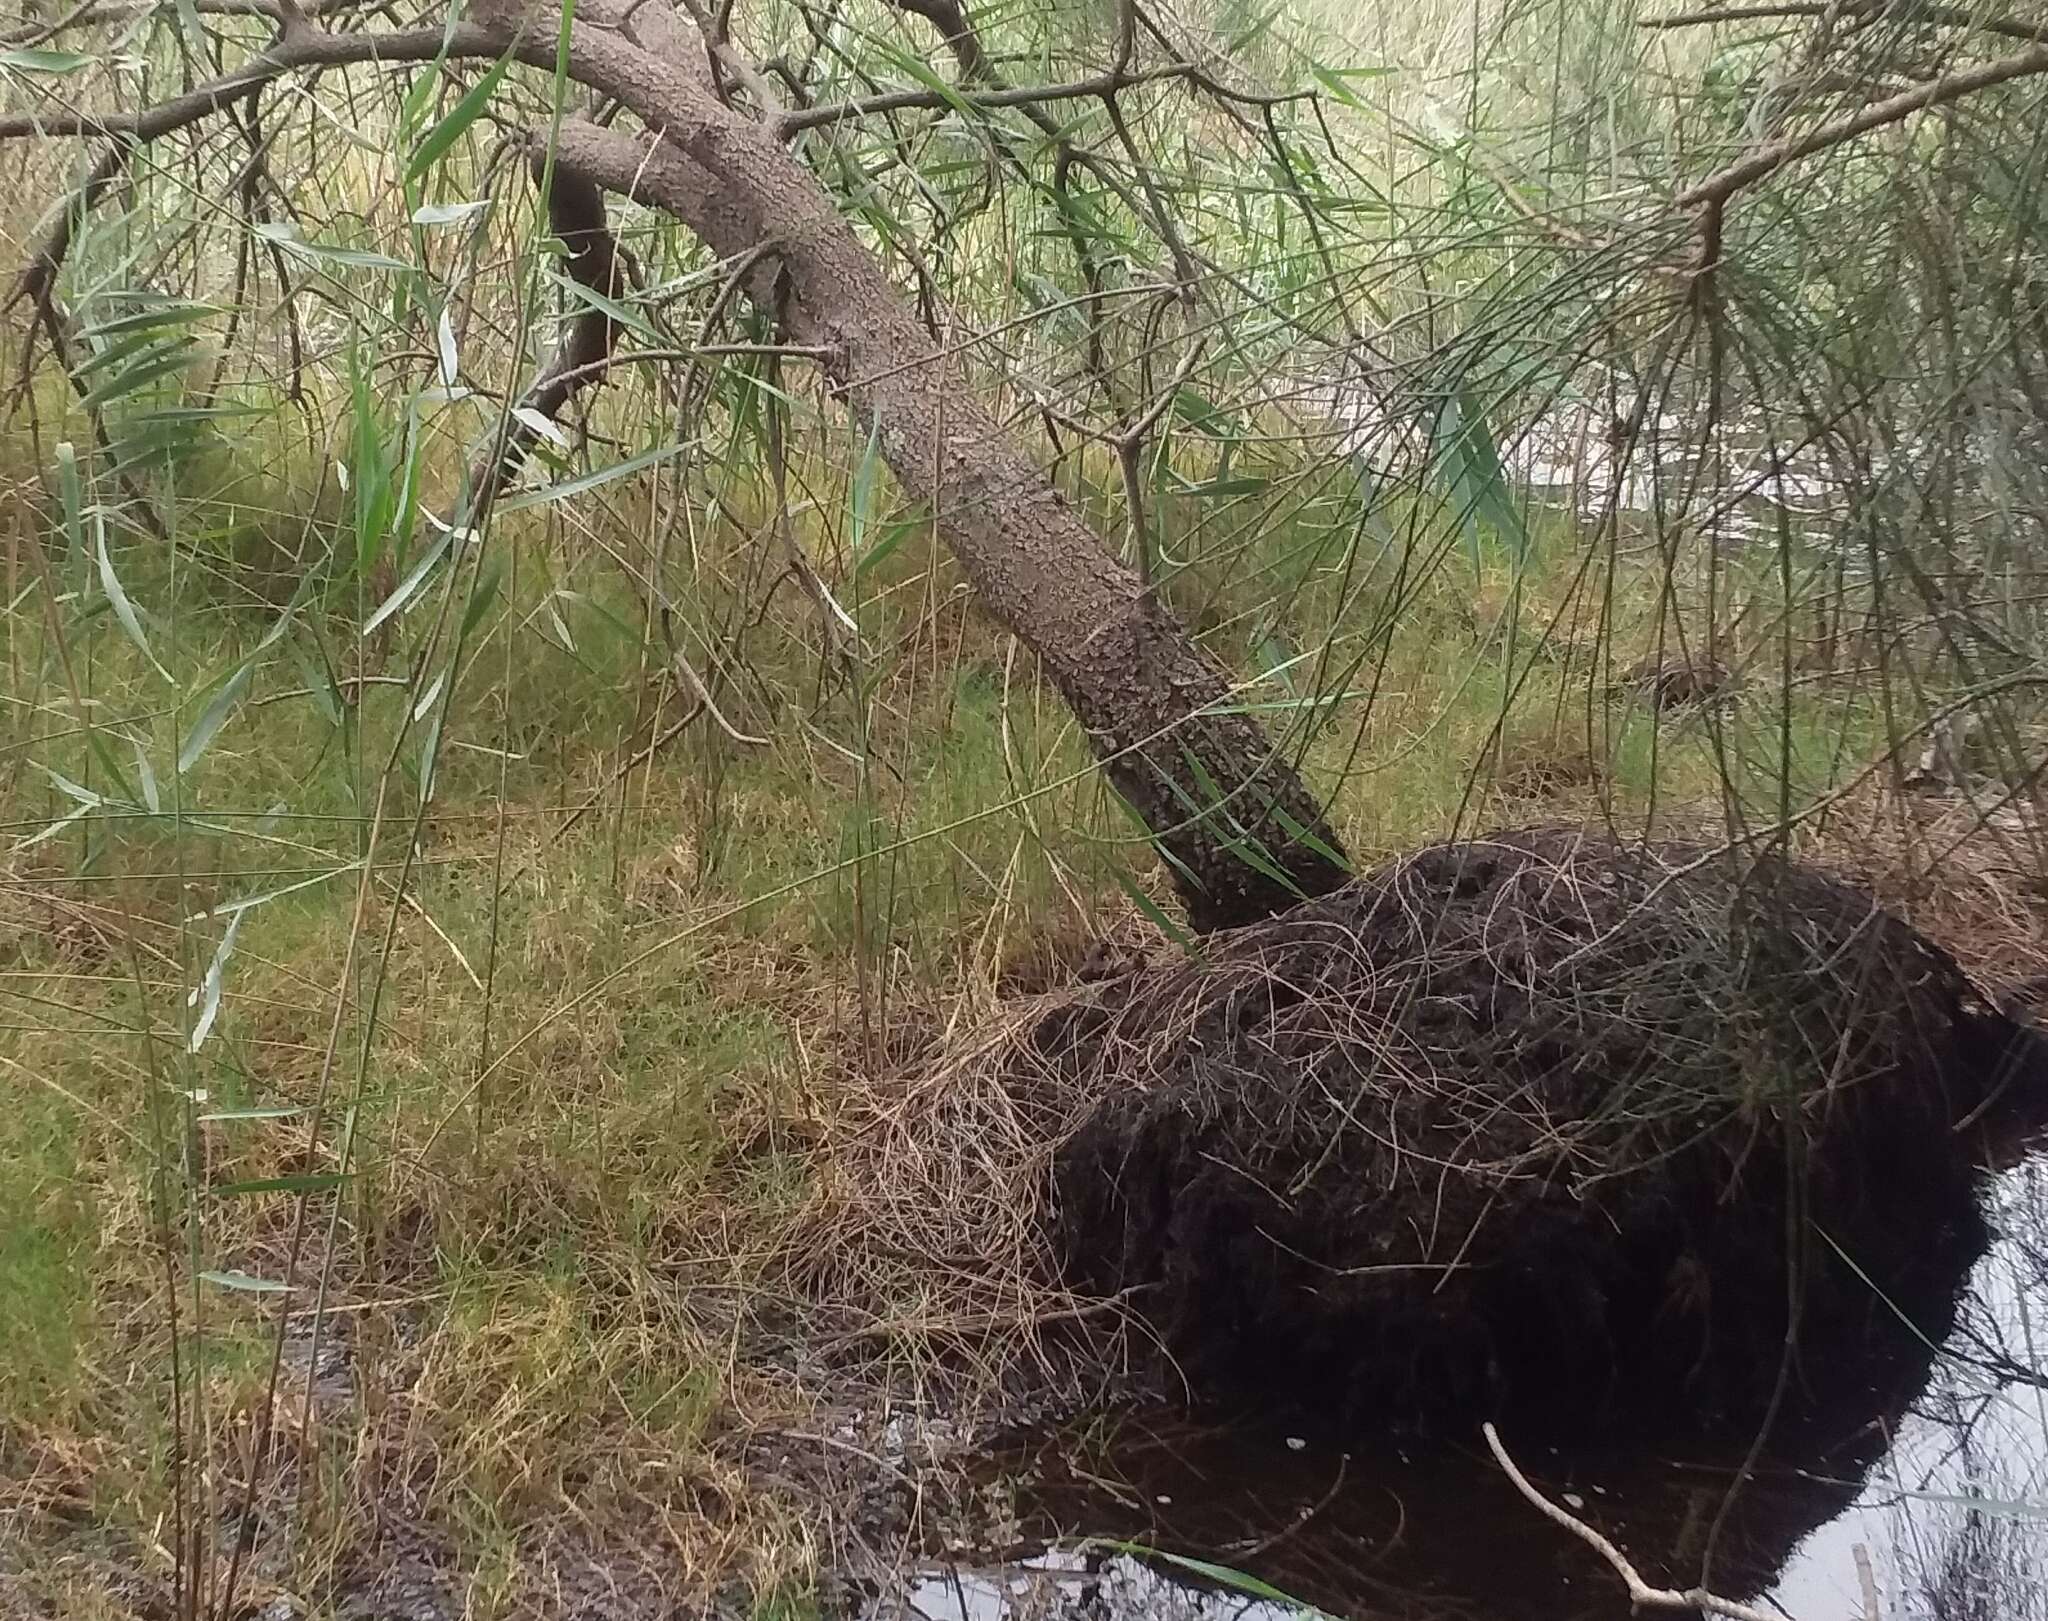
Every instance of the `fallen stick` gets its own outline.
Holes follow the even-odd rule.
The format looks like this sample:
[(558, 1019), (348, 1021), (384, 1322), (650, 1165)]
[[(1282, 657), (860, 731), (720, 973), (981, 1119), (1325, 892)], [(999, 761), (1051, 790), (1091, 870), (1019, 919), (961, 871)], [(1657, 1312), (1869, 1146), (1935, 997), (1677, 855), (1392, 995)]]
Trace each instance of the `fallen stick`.
[(1507, 1452), (1492, 1423), (1482, 1424), (1482, 1432), (1496, 1461), (1520, 1493), (1543, 1514), (1594, 1549), (1622, 1579), (1634, 1608), (1694, 1612), (1727, 1617), (1735, 1621), (1786, 1621), (1782, 1615), (1720, 1597), (1700, 1587), (1684, 1591), (1648, 1584), (1616, 1545), (1598, 1531), (1546, 1497), (1525, 1477)]

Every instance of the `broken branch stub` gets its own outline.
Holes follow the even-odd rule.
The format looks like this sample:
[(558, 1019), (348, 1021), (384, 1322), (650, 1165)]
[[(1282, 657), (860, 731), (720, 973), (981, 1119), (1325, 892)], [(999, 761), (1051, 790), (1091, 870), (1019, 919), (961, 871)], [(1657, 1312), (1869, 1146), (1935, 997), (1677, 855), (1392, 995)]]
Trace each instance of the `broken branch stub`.
[[(554, 421), (578, 392), (602, 380), (618, 336), (618, 324), (603, 305), (626, 294), (629, 279), (625, 255), (608, 224), (603, 193), (595, 184), (572, 172), (557, 172), (550, 178), (547, 205), (551, 229), (566, 249), (565, 267), (569, 276), (596, 296), (569, 319), (556, 350), (469, 469), (467, 512), (456, 521), (479, 526), (507, 482), (518, 472), (542, 431), (535, 423)], [(529, 159), (535, 181), (546, 173), (545, 157), (537, 150)]]

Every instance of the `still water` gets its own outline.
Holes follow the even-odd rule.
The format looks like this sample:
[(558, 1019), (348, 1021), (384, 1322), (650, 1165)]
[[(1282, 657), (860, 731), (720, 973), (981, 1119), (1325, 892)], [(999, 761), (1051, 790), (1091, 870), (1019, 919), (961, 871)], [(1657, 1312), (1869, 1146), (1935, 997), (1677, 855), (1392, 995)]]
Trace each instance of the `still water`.
[[(1753, 1450), (1754, 1433), (1672, 1444), (1646, 1433), (1627, 1446), (1567, 1449), (1504, 1441), (1546, 1494), (1612, 1538), (1651, 1582), (1712, 1590), (1805, 1621), (2048, 1621), (2048, 1155), (2038, 1154), (2001, 1173), (1987, 1194), (1997, 1238), (1967, 1277), (1952, 1329), (1937, 1342), (1901, 1315), (1895, 1333), (1859, 1345), (1812, 1347), (1781, 1414), (1801, 1438)], [(1200, 1565), (1222, 1566), (1328, 1614), (1368, 1621), (1585, 1621), (1630, 1613), (1619, 1579), (1594, 1552), (1539, 1515), (1507, 1482), (1475, 1434), (1469, 1445), (1375, 1442), (1318, 1433), (1311, 1419), (1260, 1428), (1127, 1413), (1016, 1440), (987, 1460), (987, 1478), (1013, 1507), (987, 1546), (929, 1559), (873, 1612), (877, 1621), (1285, 1621), (1300, 1609)]]

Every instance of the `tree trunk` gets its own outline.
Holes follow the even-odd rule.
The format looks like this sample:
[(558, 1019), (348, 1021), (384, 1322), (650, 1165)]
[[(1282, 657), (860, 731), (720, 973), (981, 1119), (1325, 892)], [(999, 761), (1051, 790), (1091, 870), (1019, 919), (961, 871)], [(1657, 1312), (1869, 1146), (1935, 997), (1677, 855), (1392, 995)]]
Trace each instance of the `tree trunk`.
[(564, 38), (559, 7), (544, 0), (470, 0), (465, 21), (454, 26), (332, 34), (286, 7), (277, 41), (235, 70), (143, 111), (50, 111), (0, 119), (0, 138), (80, 134), (145, 143), (213, 116), (293, 69), (353, 63), (495, 58), (504, 54), (614, 99), (657, 135), (637, 136), (570, 121), (560, 132), (557, 169), (670, 211), (722, 257), (758, 256), (748, 289), (801, 340), (829, 349), (826, 373), (869, 428), (903, 488), (923, 503), (989, 611), (1029, 646), (1084, 726), (1112, 781), (1159, 844), (1194, 927), (1204, 930), (1254, 921), (1342, 884), (1350, 874), (1318, 804), (1258, 725), (1232, 706), (1229, 680), (1129, 570), (1117, 563), (974, 396), (952, 358), (930, 339), (821, 185), (783, 146), (785, 131), (735, 112), (720, 100), (703, 36), (661, 0), (581, 0)]
[[(658, 4), (628, 15), (611, 0), (587, 0), (571, 29), (569, 71), (576, 80), (614, 96), (664, 138), (631, 135), (571, 120), (558, 133), (557, 168), (673, 213), (722, 258), (773, 247), (751, 274), (750, 295), (781, 316), (791, 339), (830, 351), (825, 367), (909, 495), (923, 503), (990, 614), (1025, 641), (1082, 723), (1114, 785), (1153, 833), (1194, 928), (1205, 930), (1257, 920), (1347, 880), (1336, 837), (1297, 774), (1251, 717), (1231, 710), (1229, 681), (1171, 614), (1101, 543), (974, 395), (951, 357), (934, 343), (817, 181), (768, 128), (726, 108), (710, 90), (699, 36)], [(555, 26), (536, 17), (520, 54), (553, 59)]]
[[(594, 305), (578, 312), (567, 324), (553, 356), (519, 400), (526, 417), (512, 418), (475, 457), (469, 471), (465, 504), (453, 517), (479, 526), (509, 479), (520, 470), (539, 435), (531, 418), (554, 420), (577, 393), (600, 382), (618, 335), (617, 325), (603, 307)], [(572, 173), (556, 173), (546, 202), (552, 233), (566, 247), (565, 269), (573, 279), (607, 302), (625, 296), (628, 282), (625, 257), (608, 225), (603, 190), (588, 178)], [(544, 159), (536, 154), (531, 165), (537, 183), (545, 172)]]

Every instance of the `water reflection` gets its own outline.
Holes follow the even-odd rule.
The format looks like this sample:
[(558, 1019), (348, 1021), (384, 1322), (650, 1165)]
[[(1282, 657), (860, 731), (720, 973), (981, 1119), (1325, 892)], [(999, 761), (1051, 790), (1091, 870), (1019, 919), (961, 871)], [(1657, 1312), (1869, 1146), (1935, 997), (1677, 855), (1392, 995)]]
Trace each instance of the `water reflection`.
[[(2048, 1212), (2048, 1159), (2038, 1157), (2003, 1173), (1992, 1194), (1998, 1240), (1957, 1285), (1952, 1327), (1937, 1345), (1910, 1321), (1946, 1323), (1952, 1312), (1923, 1302), (1855, 1345), (1812, 1346), (1773, 1435), (1744, 1480), (1753, 1433), (1678, 1439), (1639, 1435), (1624, 1444), (1554, 1448), (1504, 1437), (1543, 1490), (1615, 1539), (1648, 1579), (1754, 1599), (1803, 1621), (1851, 1617), (1888, 1621), (2048, 1621)], [(1518, 1497), (1481, 1448), (1335, 1440), (1306, 1419), (1264, 1428), (1131, 1415), (1016, 1441), (988, 1464), (1015, 1494), (1016, 1545), (928, 1565), (877, 1614), (937, 1621), (1275, 1620), (1294, 1611), (1179, 1566), (1145, 1561), (1106, 1543), (1137, 1544), (1232, 1567), (1333, 1614), (1382, 1621), (1576, 1621), (1625, 1613), (1626, 1601), (1612, 1572)]]
[(1944, 1343), (1925, 1392), (1912, 1405), (1852, 1506), (1802, 1543), (1772, 1593), (1797, 1618), (1862, 1613), (1846, 1601), (1863, 1602), (1856, 1550), (1863, 1547), (1887, 1617), (1956, 1621), (2048, 1619), (2048, 1329), (2048, 1158), (2037, 1157), (2000, 1178), (1992, 1211), (2001, 1237), (1974, 1274), (1955, 1330)]

